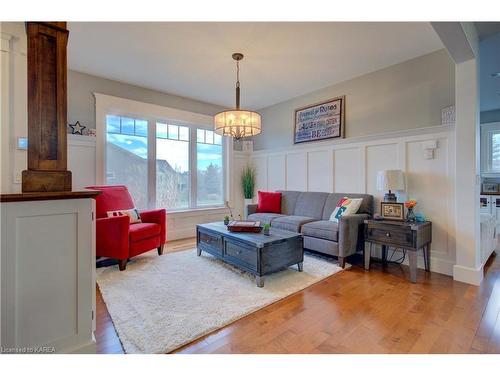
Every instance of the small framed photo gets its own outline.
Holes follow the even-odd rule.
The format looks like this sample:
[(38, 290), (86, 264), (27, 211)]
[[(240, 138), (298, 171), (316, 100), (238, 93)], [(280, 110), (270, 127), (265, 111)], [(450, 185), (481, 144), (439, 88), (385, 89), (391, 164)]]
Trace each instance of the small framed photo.
[(494, 183), (483, 183), (482, 188), (482, 192), (487, 193), (498, 193), (499, 191), (499, 185)]
[(447, 124), (451, 124), (455, 123), (455, 106), (452, 105), (452, 106), (447, 107), (442, 109), (441, 112), (442, 117), (441, 124), (443, 125)]
[(403, 221), (404, 219), (404, 204), (402, 203), (388, 202), (381, 202), (381, 215), (383, 219), (390, 220), (394, 220)]

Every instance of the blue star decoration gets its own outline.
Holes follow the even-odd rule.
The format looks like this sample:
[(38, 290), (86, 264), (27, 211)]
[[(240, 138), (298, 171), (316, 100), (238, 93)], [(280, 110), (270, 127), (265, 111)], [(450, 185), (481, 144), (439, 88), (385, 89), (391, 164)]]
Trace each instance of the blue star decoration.
[(72, 131), (72, 134), (78, 134), (83, 135), (83, 129), (87, 128), (86, 127), (81, 125), (78, 120), (75, 124), (67, 124), (71, 127)]

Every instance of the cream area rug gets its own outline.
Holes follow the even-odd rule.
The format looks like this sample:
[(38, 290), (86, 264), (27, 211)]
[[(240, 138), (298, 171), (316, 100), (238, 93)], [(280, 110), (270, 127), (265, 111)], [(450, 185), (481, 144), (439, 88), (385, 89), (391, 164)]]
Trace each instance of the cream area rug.
[(126, 271), (120, 272), (117, 266), (97, 269), (97, 280), (103, 297), (119, 337), (126, 353), (167, 353), (257, 310), (296, 292), (342, 270), (334, 260), (305, 254), (303, 272), (297, 272), (297, 265), (265, 277), (265, 284), (263, 288), (258, 288), (252, 275), (226, 264), (205, 252), (199, 258), (194, 249), (157, 256), (156, 250), (134, 258), (128, 263)]

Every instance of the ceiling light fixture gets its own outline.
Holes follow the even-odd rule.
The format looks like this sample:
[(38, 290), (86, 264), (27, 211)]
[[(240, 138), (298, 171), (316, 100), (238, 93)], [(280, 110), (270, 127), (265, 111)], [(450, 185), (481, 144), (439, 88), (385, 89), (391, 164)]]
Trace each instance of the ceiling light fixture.
[(232, 137), (236, 140), (261, 133), (261, 116), (259, 113), (252, 111), (240, 109), (240, 93), (239, 70), (239, 62), (245, 57), (240, 53), (235, 53), (231, 56), (236, 62), (237, 70), (236, 93), (236, 108), (232, 110), (224, 111), (216, 114), (214, 118), (215, 132), (220, 135)]

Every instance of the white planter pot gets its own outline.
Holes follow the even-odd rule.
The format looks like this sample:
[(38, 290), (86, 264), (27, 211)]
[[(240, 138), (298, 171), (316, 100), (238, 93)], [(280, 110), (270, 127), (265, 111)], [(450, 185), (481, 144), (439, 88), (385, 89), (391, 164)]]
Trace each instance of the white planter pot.
[(248, 216), (248, 205), (252, 204), (253, 203), (253, 199), (244, 199), (244, 219), (247, 220)]

